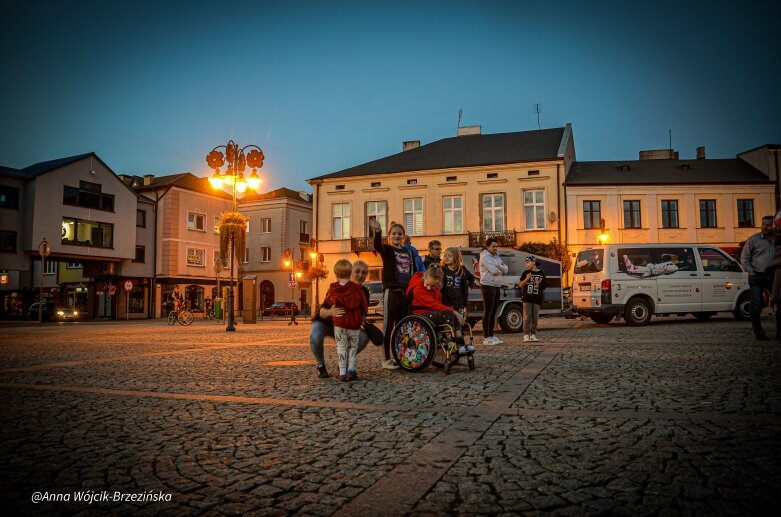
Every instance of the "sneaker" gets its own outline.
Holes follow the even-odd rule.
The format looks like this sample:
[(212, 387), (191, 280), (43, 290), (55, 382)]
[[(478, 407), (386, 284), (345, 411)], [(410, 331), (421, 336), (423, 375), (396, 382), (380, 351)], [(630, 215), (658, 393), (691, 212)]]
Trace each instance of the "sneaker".
[(526, 333), (523, 337), (523, 342), (529, 342), (530, 340), (530, 336), (527, 334)]
[(497, 337), (496, 336), (492, 336), (493, 341), (494, 339), (494, 344), (497, 345), (504, 344), (504, 341), (503, 341)]
[(529, 338), (530, 341), (535, 342), (539, 341), (535, 334), (531, 334)]
[(347, 370), (347, 377), (348, 381), (353, 380), (358, 380), (357, 374), (356, 371)]
[(460, 345), (458, 349), (458, 353), (461, 355), (466, 355), (467, 351), (466, 347), (464, 345)]
[(468, 353), (472, 353), (475, 351), (475, 347), (471, 344), (470, 344), (466, 346), (466, 349)]
[(318, 376), (320, 378), (328, 378), (329, 376), (325, 365), (319, 365), (317, 366)]
[(381, 364), (382, 368), (387, 369), (394, 370), (400, 368), (392, 358), (390, 359), (384, 360)]
[(338, 377), (339, 381), (343, 382), (347, 382), (349, 380), (347, 376), (347, 375), (340, 374)]
[(483, 345), (495, 345), (497, 344), (494, 338), (492, 337), (487, 337), (483, 339)]

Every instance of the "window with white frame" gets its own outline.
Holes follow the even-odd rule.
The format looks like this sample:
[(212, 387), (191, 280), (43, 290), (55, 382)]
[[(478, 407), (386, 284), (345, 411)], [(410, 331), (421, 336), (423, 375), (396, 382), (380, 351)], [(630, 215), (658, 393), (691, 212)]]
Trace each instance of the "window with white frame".
[(56, 274), (58, 262), (51, 260), (47, 260), (45, 263), (44, 271), (44, 275), (52, 275)]
[(463, 196), (447, 196), (443, 198), (443, 219), (444, 225), (443, 232), (446, 234), (452, 234), (463, 233)]
[(388, 224), (387, 215), (387, 201), (370, 201), (366, 203), (366, 234), (369, 235), (370, 221), (374, 220), (378, 222), (383, 232), (387, 231)]
[(206, 215), (192, 212), (188, 212), (188, 229), (196, 231), (205, 231), (205, 216)]
[(423, 227), (423, 198), (413, 198), (411, 199), (404, 199), (404, 225), (406, 234), (412, 236), (424, 234)]
[(67, 262), (66, 265), (66, 269), (79, 269), (83, 268), (82, 263), (76, 262)]
[(213, 230), (215, 234), (219, 234), (219, 226), (220, 216), (215, 216), (214, 219), (214, 226)]
[(539, 189), (537, 190), (525, 190), (523, 193), (525, 217), (525, 226), (526, 230), (546, 229), (545, 205), (544, 198), (544, 190)]
[(481, 205), (482, 231), (504, 231), (505, 227), (505, 198), (504, 194), (483, 194)]
[(264, 233), (267, 234), (271, 233), (271, 218), (263, 218), (261, 219), (260, 220), (260, 227), (261, 225), (260, 233)]
[(337, 203), (332, 205), (332, 237), (334, 240), (350, 238), (350, 203)]
[(261, 247), (261, 262), (268, 263), (272, 262), (271, 261), (271, 247)]
[(205, 250), (196, 248), (187, 248), (187, 265), (192, 266), (205, 267)]

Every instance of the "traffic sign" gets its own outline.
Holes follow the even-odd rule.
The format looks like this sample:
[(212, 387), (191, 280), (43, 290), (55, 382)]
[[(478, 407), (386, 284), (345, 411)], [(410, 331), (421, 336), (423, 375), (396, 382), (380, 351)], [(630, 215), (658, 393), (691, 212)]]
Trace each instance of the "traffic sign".
[(296, 273), (290, 273), (289, 276), (289, 287), (292, 288), (296, 288), (298, 287), (297, 280), (295, 274)]
[(127, 280), (124, 284), (124, 286), (125, 290), (129, 292), (130, 291), (133, 289), (133, 283), (131, 280)]

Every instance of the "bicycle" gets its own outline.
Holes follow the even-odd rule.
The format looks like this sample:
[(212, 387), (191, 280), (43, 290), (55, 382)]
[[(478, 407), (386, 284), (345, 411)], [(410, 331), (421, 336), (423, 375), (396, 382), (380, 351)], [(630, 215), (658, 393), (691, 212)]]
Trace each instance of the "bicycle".
[(204, 310), (203, 318), (211, 320), (215, 319), (215, 313), (213, 308), (208, 308)]
[(178, 311), (173, 310), (169, 312), (168, 317), (168, 324), (172, 326), (177, 322), (182, 325), (190, 325), (193, 321), (193, 314), (189, 309), (183, 308)]

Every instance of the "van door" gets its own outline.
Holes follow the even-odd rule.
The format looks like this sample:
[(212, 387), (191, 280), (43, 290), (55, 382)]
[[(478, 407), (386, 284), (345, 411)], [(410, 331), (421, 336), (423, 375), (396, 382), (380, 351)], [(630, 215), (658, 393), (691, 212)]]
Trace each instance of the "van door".
[(702, 273), (702, 297), (703, 311), (728, 311), (732, 310), (742, 282), (743, 273), (739, 264), (720, 249), (712, 247), (698, 247), (697, 251)]
[(671, 246), (655, 248), (653, 258), (654, 262), (653, 267), (657, 273), (657, 313), (669, 313), (698, 312), (702, 311), (701, 273), (697, 266), (694, 249), (690, 247), (675, 247)]

